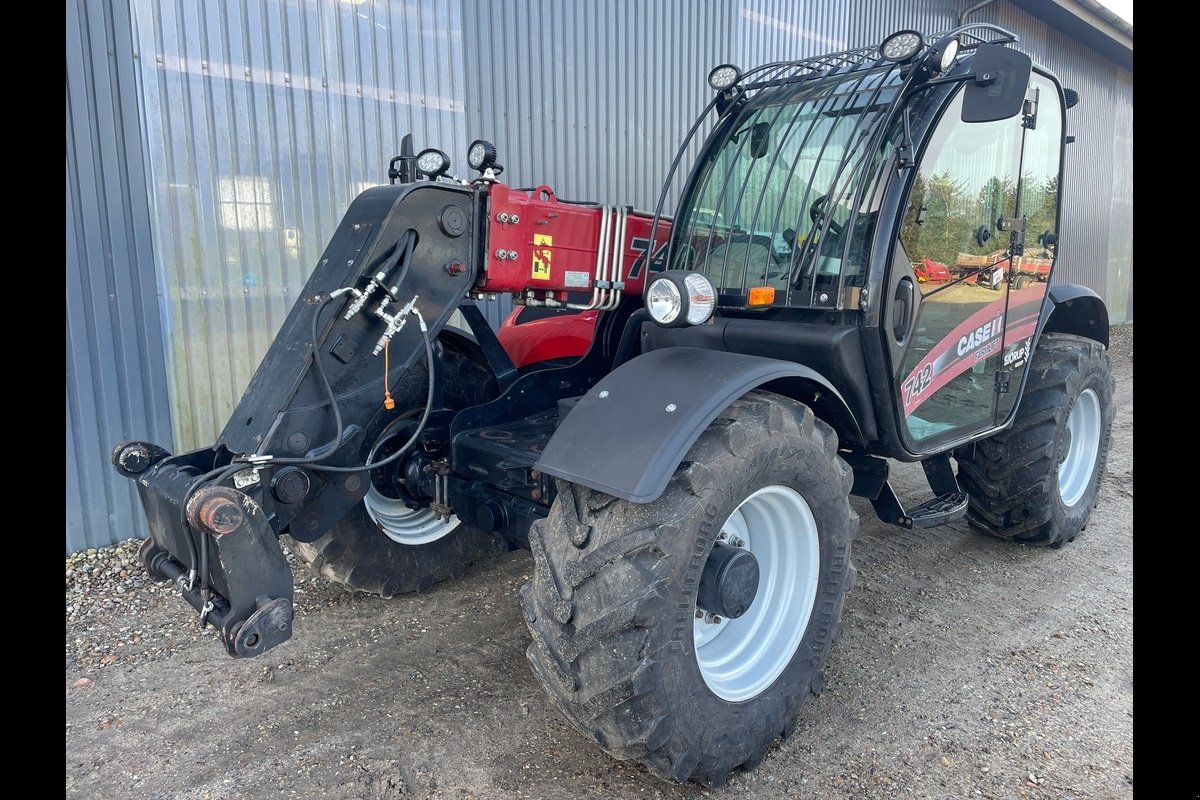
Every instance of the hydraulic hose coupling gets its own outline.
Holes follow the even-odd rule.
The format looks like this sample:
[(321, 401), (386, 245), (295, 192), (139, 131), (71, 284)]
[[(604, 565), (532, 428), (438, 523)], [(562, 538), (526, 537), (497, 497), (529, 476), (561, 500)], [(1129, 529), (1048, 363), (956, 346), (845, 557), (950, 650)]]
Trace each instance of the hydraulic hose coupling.
[(376, 309), (375, 315), (387, 322), (387, 327), (377, 342), (371, 355), (376, 356), (390, 343), (392, 338), (402, 330), (407, 320), (407, 316), (413, 311), (419, 296), (415, 295), (396, 315), (389, 315), (384, 310), (387, 300)]
[(346, 294), (353, 294), (354, 300), (348, 308), (343, 317), (344, 320), (349, 320), (356, 314), (360, 312), (367, 302), (371, 293), (375, 287), (374, 281), (367, 286), (366, 290), (360, 290), (354, 287), (343, 287), (330, 292), (329, 297), (330, 301)]
[(361, 291), (355, 288), (350, 288), (349, 291), (353, 293), (355, 298), (348, 308), (343, 317), (344, 320), (349, 320), (354, 316), (360, 312), (367, 302), (376, 285), (373, 281), (367, 286), (365, 291)]

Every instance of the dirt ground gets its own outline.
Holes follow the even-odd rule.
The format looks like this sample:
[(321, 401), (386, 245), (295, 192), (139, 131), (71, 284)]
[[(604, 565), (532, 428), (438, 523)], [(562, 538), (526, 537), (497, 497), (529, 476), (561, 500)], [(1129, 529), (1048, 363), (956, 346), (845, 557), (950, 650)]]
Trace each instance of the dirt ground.
[[(232, 661), (208, 632), (198, 634), (180, 602), (159, 586), (135, 584), (102, 601), (69, 590), (66, 647), (66, 796), (72, 798), (321, 798), (325, 800), (421, 798), (713, 798), (844, 797), (1126, 798), (1132, 796), (1132, 548), (1133, 464), (1132, 326), (1114, 329), (1113, 350), (1118, 389), (1112, 448), (1100, 506), (1083, 537), (1059, 551), (1014, 546), (983, 537), (963, 523), (911, 533), (878, 524), (868, 504), (854, 500), (863, 522), (854, 550), (861, 577), (845, 608), (845, 635), (831, 655), (824, 692), (805, 706), (795, 736), (775, 747), (760, 767), (715, 790), (662, 783), (637, 766), (615, 761), (575, 732), (551, 707), (530, 671), (516, 592), (533, 569), (527, 551), (511, 553), (429, 593), (386, 600), (344, 593), (300, 571), (294, 639), (256, 660)], [(901, 496), (921, 496), (921, 468), (898, 469)]]

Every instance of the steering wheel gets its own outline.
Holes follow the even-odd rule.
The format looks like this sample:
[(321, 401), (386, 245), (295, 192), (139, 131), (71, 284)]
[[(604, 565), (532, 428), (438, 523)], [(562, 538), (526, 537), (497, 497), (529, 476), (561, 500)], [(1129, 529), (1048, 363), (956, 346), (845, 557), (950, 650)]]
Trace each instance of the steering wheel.
[(739, 271), (745, 263), (751, 269), (750, 274), (761, 280), (768, 280), (779, 276), (778, 269), (783, 265), (774, 250), (771, 237), (759, 234), (735, 233), (725, 240), (707, 250), (702, 260), (706, 262), (711, 261), (713, 265), (720, 264), (722, 270), (730, 265)]
[[(829, 195), (826, 193), (817, 198), (811, 205), (809, 211), (809, 215), (811, 220), (818, 229), (822, 226), (826, 213), (826, 207)], [(828, 229), (833, 236), (840, 236), (844, 230), (841, 224), (830, 218), (828, 225)]]

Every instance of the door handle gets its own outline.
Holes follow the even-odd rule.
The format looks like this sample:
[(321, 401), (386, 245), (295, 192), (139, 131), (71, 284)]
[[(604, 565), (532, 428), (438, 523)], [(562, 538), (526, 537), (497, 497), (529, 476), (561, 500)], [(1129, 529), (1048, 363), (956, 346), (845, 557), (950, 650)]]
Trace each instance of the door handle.
[(915, 300), (915, 290), (913, 282), (910, 277), (904, 277), (899, 282), (896, 288), (893, 305), (893, 333), (897, 343), (903, 343), (906, 338), (913, 314), (913, 307)]

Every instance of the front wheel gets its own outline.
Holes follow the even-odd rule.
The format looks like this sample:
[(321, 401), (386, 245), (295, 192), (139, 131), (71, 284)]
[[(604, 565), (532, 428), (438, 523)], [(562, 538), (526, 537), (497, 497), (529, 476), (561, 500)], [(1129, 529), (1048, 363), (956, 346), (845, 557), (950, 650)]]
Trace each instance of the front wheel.
[[(323, 578), (353, 590), (388, 596), (418, 591), (427, 591), (440, 581), (461, 576), (468, 564), (485, 559), (506, 549), (501, 537), (468, 526), (453, 516), (444, 522), (429, 508), (410, 509), (389, 474), (372, 473), (368, 494), (324, 535), (312, 542), (290, 541), (292, 550)], [(499, 394), (497, 383), (479, 346), (460, 333), (446, 328), (439, 336), (443, 382), (443, 399), (447, 408), (455, 410), (488, 402)], [(404, 414), (381, 407), (367, 427), (370, 437), (361, 454), (365, 463), (384, 458), (408, 438), (421, 410), (415, 404), (425, 398), (428, 376), (420, 363), (406, 385), (405, 400), (397, 399), (410, 410)]]
[(972, 453), (958, 458), (961, 484), (970, 497), (968, 522), (990, 535), (1023, 543), (1058, 547), (1077, 538), (1098, 502), (1110, 442), (1114, 386), (1109, 355), (1099, 342), (1068, 334), (1045, 334), (1039, 339), (1029, 367), (1030, 372), (1011, 428), (977, 443)]
[[(523, 609), (533, 640), (527, 654), (542, 685), (573, 725), (615, 757), (639, 761), (659, 777), (680, 782), (693, 778), (716, 786), (735, 768), (756, 766), (776, 737), (793, 730), (802, 701), (824, 685), (823, 668), (831, 644), (841, 633), (841, 609), (851, 576), (850, 547), (859, 520), (848, 502), (852, 471), (837, 454), (837, 435), (807, 407), (784, 397), (756, 392), (734, 402), (699, 438), (659, 499), (643, 506), (564, 482), (547, 519), (534, 524), (530, 537), (535, 563), (533, 580), (522, 588)], [(757, 590), (735, 579), (714, 583), (714, 561), (740, 549), (739, 563), (756, 562), (758, 571)]]

